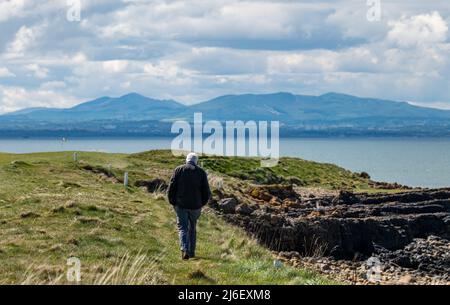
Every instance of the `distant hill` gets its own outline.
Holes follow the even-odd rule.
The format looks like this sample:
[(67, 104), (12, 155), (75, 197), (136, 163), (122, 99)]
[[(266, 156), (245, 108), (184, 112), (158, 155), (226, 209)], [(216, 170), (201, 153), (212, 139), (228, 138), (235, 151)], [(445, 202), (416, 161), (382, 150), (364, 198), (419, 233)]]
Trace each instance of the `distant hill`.
[(158, 120), (174, 115), (180, 111), (184, 110), (186, 106), (171, 100), (158, 100), (145, 97), (136, 93), (132, 93), (118, 98), (104, 97), (78, 105), (68, 109), (46, 108), (35, 108), (22, 110), (11, 114), (0, 116), (0, 120), (27, 121), (39, 121), (62, 122), (72, 121), (73, 122), (100, 120), (119, 120), (123, 121)]
[(95, 135), (97, 129), (108, 134), (113, 133), (117, 126), (121, 126), (121, 135), (129, 133), (137, 134), (160, 135), (171, 132), (166, 122), (177, 119), (192, 121), (194, 112), (201, 112), (205, 120), (217, 120), (221, 121), (234, 120), (276, 120), (281, 122), (284, 134), (301, 135), (309, 134), (314, 135), (353, 135), (375, 134), (402, 135), (419, 135), (423, 133), (430, 135), (450, 135), (450, 111), (415, 106), (408, 103), (360, 97), (336, 93), (330, 93), (319, 96), (299, 95), (288, 93), (230, 95), (222, 96), (190, 106), (186, 106), (173, 100), (160, 100), (148, 98), (136, 93), (132, 93), (118, 98), (104, 97), (78, 105), (68, 109), (42, 108), (31, 108), (0, 116), (0, 130), (7, 132), (26, 131), (27, 129), (77, 131), (84, 130), (78, 124), (83, 121)]
[(414, 106), (405, 102), (398, 102), (367, 98), (361, 98), (353, 96), (335, 93), (330, 93), (319, 96), (295, 95), (288, 93), (274, 93), (276, 94), (256, 95), (251, 94), (243, 95), (234, 95), (224, 96), (190, 107), (190, 112), (195, 111), (203, 112), (205, 117), (210, 119), (227, 120), (233, 119), (254, 120), (279, 120), (286, 124), (301, 125), (307, 123), (355, 125), (353, 124), (377, 124), (396, 121), (411, 122), (432, 122), (433, 120), (450, 119), (450, 111)]

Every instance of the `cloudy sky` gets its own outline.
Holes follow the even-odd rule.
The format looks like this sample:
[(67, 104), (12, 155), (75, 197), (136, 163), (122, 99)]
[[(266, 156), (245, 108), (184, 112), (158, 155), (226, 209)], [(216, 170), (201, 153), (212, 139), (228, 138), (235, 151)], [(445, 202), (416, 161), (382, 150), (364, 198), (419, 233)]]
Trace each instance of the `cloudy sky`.
[(76, 22), (76, 0), (0, 0), (0, 113), (28, 107), (66, 107), (101, 96), (118, 96), (131, 92), (137, 92), (154, 98), (169, 98), (186, 103), (203, 101), (222, 94), (241, 93), (260, 93), (284, 91), (301, 94), (320, 94), (333, 91), (357, 95), (408, 101), (418, 104), (450, 109), (450, 7), (447, 0), (381, 0), (381, 16), (377, 21), (376, 8), (367, 4), (367, 0), (334, 1), (206, 0), (173, 1), (167, 0), (81, 0), (81, 20)]

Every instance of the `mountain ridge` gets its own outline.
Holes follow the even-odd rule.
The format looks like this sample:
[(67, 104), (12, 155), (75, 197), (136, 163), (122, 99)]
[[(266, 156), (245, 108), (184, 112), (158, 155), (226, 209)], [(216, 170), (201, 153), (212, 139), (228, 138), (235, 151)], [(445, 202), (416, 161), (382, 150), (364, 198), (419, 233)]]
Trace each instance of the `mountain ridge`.
[(0, 131), (31, 130), (80, 130), (89, 125), (92, 130), (110, 133), (109, 129), (104, 131), (106, 125), (127, 126), (133, 130), (128, 132), (142, 134), (153, 134), (154, 130), (149, 127), (158, 129), (158, 135), (170, 133), (170, 128), (167, 132), (167, 123), (177, 120), (192, 121), (196, 112), (203, 113), (203, 120), (234, 121), (279, 121), (284, 131), (289, 133), (298, 131), (310, 133), (333, 131), (333, 134), (348, 133), (381, 132), (396, 133), (400, 130), (412, 135), (423, 130), (434, 134), (436, 130), (450, 136), (450, 111), (413, 105), (408, 103), (372, 98), (359, 97), (346, 94), (332, 92), (317, 96), (293, 94), (288, 92), (278, 92), (263, 94), (233, 94), (221, 96), (192, 105), (185, 105), (173, 100), (161, 100), (146, 97), (137, 93), (131, 93), (118, 97), (102, 97), (76, 105), (70, 108), (29, 108), (0, 116)]
[(135, 92), (131, 92), (121, 96), (117, 97), (104, 96), (66, 108), (44, 107), (36, 107), (24, 108), (11, 112), (0, 114), (0, 117), (34, 112), (37, 111), (58, 111), (77, 110), (81, 109), (85, 106), (89, 106), (97, 103), (101, 101), (115, 101), (135, 99), (144, 100), (144, 99), (159, 102), (167, 103), (172, 105), (182, 106), (178, 108), (194, 108), (221, 100), (231, 98), (263, 97), (289, 96), (293, 97), (312, 98), (316, 98), (324, 100), (329, 100), (330, 97), (336, 100), (348, 99), (395, 103), (406, 105), (415, 108), (434, 110), (446, 112), (450, 112), (450, 110), (423, 106), (424, 105), (415, 105), (405, 101), (398, 101), (368, 97), (362, 97), (336, 92), (330, 92), (319, 95), (310, 95), (296, 94), (289, 92), (280, 91), (280, 92), (258, 94), (258, 93), (231, 94), (223, 95), (211, 99), (188, 105), (171, 99), (159, 99), (147, 97)]

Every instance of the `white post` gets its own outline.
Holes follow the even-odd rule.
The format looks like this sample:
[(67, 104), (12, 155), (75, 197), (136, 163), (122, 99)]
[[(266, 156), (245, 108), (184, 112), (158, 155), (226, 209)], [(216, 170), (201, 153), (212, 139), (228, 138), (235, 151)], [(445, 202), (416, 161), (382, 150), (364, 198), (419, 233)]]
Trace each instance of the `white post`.
[(223, 180), (224, 179), (220, 178), (219, 179), (217, 182), (217, 189), (219, 190), (223, 190)]
[(78, 161), (78, 156), (77, 152), (74, 152), (73, 155), (73, 161), (76, 162)]
[(125, 172), (124, 177), (124, 186), (127, 187), (128, 185), (129, 180), (128, 173), (129, 172)]

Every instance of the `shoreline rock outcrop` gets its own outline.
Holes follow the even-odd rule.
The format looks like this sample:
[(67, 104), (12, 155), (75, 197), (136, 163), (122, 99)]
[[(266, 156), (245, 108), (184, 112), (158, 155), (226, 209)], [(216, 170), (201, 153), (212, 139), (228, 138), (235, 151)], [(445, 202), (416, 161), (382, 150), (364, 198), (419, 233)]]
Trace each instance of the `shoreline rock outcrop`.
[[(447, 256), (439, 262), (439, 267), (433, 266), (432, 255), (445, 256), (442, 251), (450, 246), (450, 189), (439, 189), (413, 190), (400, 193), (386, 194), (374, 194), (342, 192), (336, 195), (312, 196), (299, 196), (291, 186), (261, 186), (252, 187), (246, 192), (247, 196), (240, 198), (233, 197), (234, 209), (222, 214), (226, 220), (245, 229), (249, 233), (255, 236), (258, 241), (272, 250), (279, 252), (294, 252), (304, 257), (328, 257), (334, 260), (363, 261), (372, 256), (378, 256), (389, 265), (410, 269), (420, 275), (435, 275), (437, 269), (443, 271), (436, 276), (450, 272), (450, 261)], [(431, 252), (420, 259), (416, 256), (426, 251), (426, 244), (438, 244), (441, 250)]]

